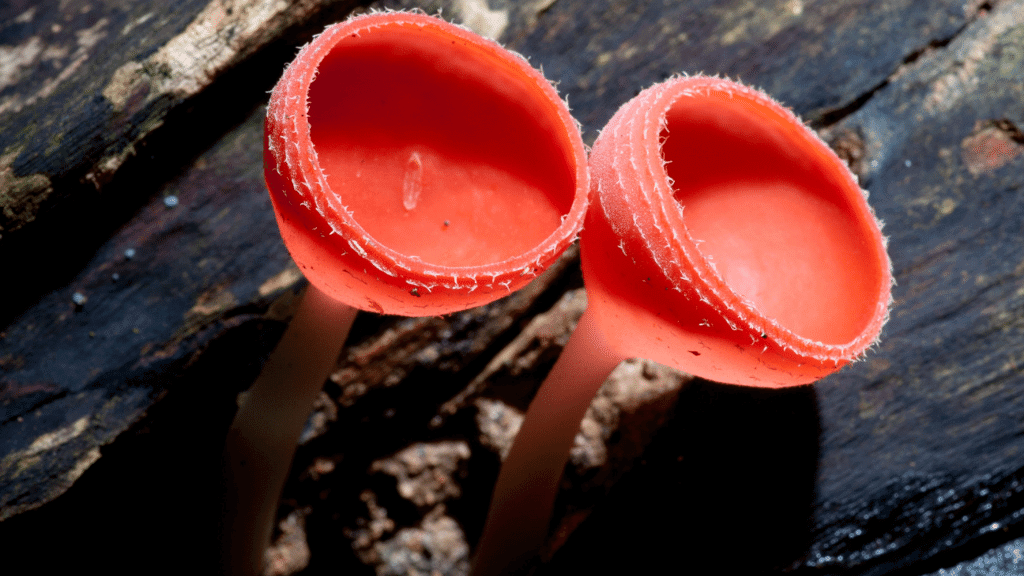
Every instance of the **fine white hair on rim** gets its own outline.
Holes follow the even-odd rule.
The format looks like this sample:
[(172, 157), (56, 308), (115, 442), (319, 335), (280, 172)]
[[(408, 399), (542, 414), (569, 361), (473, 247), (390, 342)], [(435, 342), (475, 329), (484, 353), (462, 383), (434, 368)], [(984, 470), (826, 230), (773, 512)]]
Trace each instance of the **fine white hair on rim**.
[[(660, 150), (667, 132), (667, 120), (663, 114), (679, 97), (693, 98), (708, 94), (713, 90), (723, 91), (730, 99), (747, 98), (779, 111), (790, 120), (804, 128), (808, 137), (827, 150), (827, 144), (788, 108), (778, 103), (762, 91), (741, 85), (688, 87), (671, 94), (666, 82), (649, 87), (620, 108), (599, 135), (598, 141), (613, 140), (618, 153), (610, 153), (611, 177), (624, 189), (626, 173), (635, 175), (640, 198), (636, 205), (628, 207), (637, 210), (653, 208), (652, 218), (638, 218), (635, 212), (631, 220), (633, 233), (646, 240), (648, 236), (645, 230), (649, 225), (652, 233), (668, 233), (673, 243), (693, 265), (697, 281), (706, 285), (717, 304), (712, 305), (709, 295), (698, 289), (701, 301), (719, 310), (732, 327), (738, 323), (758, 335), (769, 333), (785, 334), (803, 347), (799, 355), (819, 360), (850, 361), (863, 357), (864, 352), (878, 343), (878, 332), (870, 342), (863, 342), (863, 335), (846, 344), (832, 345), (806, 338), (792, 332), (771, 318), (762, 318), (748, 298), (729, 300), (718, 289), (729, 289), (712, 259), (701, 253), (698, 242), (690, 233), (682, 216), (684, 207), (676, 203), (653, 202), (653, 196), (671, 194), (674, 183), (667, 173), (667, 163), (661, 154), (646, 155), (647, 166), (640, 166), (633, 150), (644, 149), (644, 144), (635, 142), (636, 126), (641, 121), (640, 137), (648, 141), (651, 137), (650, 128), (659, 127), (656, 149)], [(627, 208), (617, 204), (599, 178), (596, 189), (601, 199), (602, 212), (614, 230), (621, 234), (623, 223), (616, 213)], [(679, 273), (668, 275), (668, 279), (677, 285), (690, 282), (674, 259), (663, 262), (657, 250), (649, 249), (650, 255), (664, 270)], [(874, 316), (888, 317), (892, 301), (891, 291), (885, 301), (877, 304)], [(668, 211), (673, 209), (678, 210), (679, 222), (683, 222), (682, 230), (668, 225)], [(850, 181), (866, 200), (866, 192), (851, 172)], [(869, 204), (866, 208), (880, 231), (883, 226)], [(774, 342), (784, 350), (797, 353), (795, 348), (786, 342)], [(639, 175), (645, 175), (654, 183), (652, 188), (638, 183), (646, 180)], [(891, 259), (887, 259), (889, 268), (888, 274), (893, 284)], [(693, 246), (698, 253), (691, 254), (687, 246)], [(889, 239), (882, 235), (883, 246)], [(684, 74), (674, 78), (690, 78)], [(667, 184), (668, 190), (660, 189)]]
[[(320, 71), (318, 66), (299, 67), (298, 60), (304, 56), (317, 61), (323, 58), (342, 24), (329, 26), (297, 51), (298, 56), (285, 69), (284, 76), (271, 92), (271, 105), (268, 109), (277, 126), (268, 146), (279, 171), (283, 169), (294, 176), (305, 172), (304, 168), (313, 168), (313, 182), (302, 182), (309, 191), (315, 189), (322, 194), (313, 193), (314, 210), (332, 223), (332, 231), (348, 241), (358, 237), (366, 240), (355, 253), (366, 256), (364, 261), (388, 275), (412, 273), (412, 260), (367, 236), (337, 195), (323, 194), (330, 189), (311, 142), (289, 145), (296, 140), (308, 140), (308, 132), (297, 124), (307, 118), (309, 110), (309, 94), (307, 88), (317, 77)], [(578, 189), (588, 189), (586, 163), (587, 148), (579, 138), (580, 124), (568, 111), (568, 100), (558, 95), (557, 84), (535, 71), (523, 55), (503, 48), (498, 42), (480, 36), (467, 27), (457, 23), (444, 23), (469, 34), (470, 45), (495, 47), (524, 65), (523, 81), (535, 86), (551, 106), (551, 112), (570, 134), (575, 131), (577, 138), (568, 137), (572, 149), (566, 152), (572, 157), (576, 172), (572, 175)], [(570, 243), (576, 239), (589, 201), (586, 194), (574, 194), (573, 203), (568, 213), (562, 214), (560, 225), (538, 246), (522, 255), (486, 265), (506, 268), (492, 275), (492, 281), (517, 273), (531, 261), (544, 268), (558, 253), (561, 245)], [(412, 19), (395, 22), (373, 18), (382, 14), (408, 13), (427, 16), (424, 11), (417, 9), (410, 11), (371, 9), (366, 13), (347, 19), (345, 33), (359, 37), (364, 32), (391, 25), (412, 25), (422, 28), (439, 25), (428, 20)], [(450, 277), (455, 290), (473, 290), (477, 289), (458, 282), (458, 275), (472, 274), (476, 268), (425, 264), (421, 260), (416, 263), (417, 272), (436, 277)], [(273, 114), (274, 102), (305, 103), (300, 114), (289, 115)], [(274, 138), (284, 138), (284, 154), (279, 150)], [(310, 158), (309, 162), (297, 161), (295, 156)], [(330, 211), (337, 212), (337, 220), (328, 216)], [(294, 194), (305, 195), (297, 185)], [(582, 157), (578, 151), (582, 147)]]

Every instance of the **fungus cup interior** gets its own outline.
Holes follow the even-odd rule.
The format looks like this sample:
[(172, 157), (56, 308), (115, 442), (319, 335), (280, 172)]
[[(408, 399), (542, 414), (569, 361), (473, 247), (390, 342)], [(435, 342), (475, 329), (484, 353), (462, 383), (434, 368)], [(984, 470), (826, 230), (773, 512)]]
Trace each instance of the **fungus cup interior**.
[[(524, 285), (569, 245), (582, 224), (589, 189), (585, 152), (574, 120), (552, 86), (522, 58), (463, 29), (423, 14), (376, 14), (371, 22), (356, 18), (324, 40), (329, 46), (307, 57), (304, 89), (295, 87), (283, 103), (309, 123), (297, 129), (315, 155), (306, 175), (317, 205), (334, 214), (326, 220), (296, 198), (286, 198), (295, 185), (277, 176), (268, 165), (267, 178), (286, 245), (310, 281), (337, 299), (366, 310), (407, 315), (425, 315), (446, 313), (489, 302)], [(306, 226), (322, 231), (318, 236), (304, 232)]]
[(810, 383), (840, 368), (873, 344), (886, 318), (891, 290), (890, 265), (879, 225), (854, 177), (842, 161), (792, 113), (760, 92), (726, 80), (704, 77), (675, 79), (648, 89), (618, 111), (596, 142), (590, 159), (594, 180), (593, 202), (581, 240), (583, 270), (593, 312), (613, 347), (624, 356), (643, 356), (718, 382), (770, 387)]
[[(553, 142), (550, 135), (565, 131), (557, 118), (531, 95), (531, 86), (500, 77), (501, 63), (479, 51), (452, 59), (449, 45), (438, 43), (427, 30), (411, 29), (400, 35), (367, 35), (345, 41), (325, 58), (309, 91), (311, 136), (331, 188), (343, 192), (345, 204), (368, 235), (397, 252), (436, 265), (465, 267), (501, 263), (533, 248), (552, 234), (572, 205), (575, 172), (565, 151), (571, 149), (567, 142)], [(354, 78), (359, 78), (359, 89), (353, 89)]]
[(801, 143), (804, 130), (771, 109), (741, 98), (732, 98), (723, 91), (711, 91), (706, 98), (717, 100), (713, 115), (706, 112), (707, 103), (693, 98), (679, 98), (667, 112), (661, 153), (668, 176), (674, 184), (674, 199), (683, 209), (682, 219), (704, 257), (715, 262), (724, 282), (737, 297), (749, 300), (760, 312), (802, 337), (829, 344), (846, 344), (866, 329), (876, 309), (878, 288), (884, 272), (877, 257), (871, 219), (864, 219), (859, 191), (850, 189), (844, 168)]

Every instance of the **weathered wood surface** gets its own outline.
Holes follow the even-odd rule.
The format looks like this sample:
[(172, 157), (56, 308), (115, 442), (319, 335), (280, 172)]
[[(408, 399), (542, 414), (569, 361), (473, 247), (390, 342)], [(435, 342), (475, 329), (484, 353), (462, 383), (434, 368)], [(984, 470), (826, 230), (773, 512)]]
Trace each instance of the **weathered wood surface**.
[[(250, 183), (260, 181), (258, 148), (247, 165), (219, 159), (206, 170), (177, 175), (200, 152), (258, 107), (299, 34), (309, 37), (309, 28), (345, 12), (345, 2), (257, 3), (237, 1), (118, 4), (120, 3), (6, 2), (2, 9), (3, 76), (0, 83), (0, 254), (4, 276), (0, 389), (3, 455), (0, 519), (51, 499), (69, 485), (98, 455), (97, 449), (133, 423), (164, 388), (153, 375), (193, 354), (207, 321), (237, 304), (226, 284), (245, 278), (240, 288), (248, 303), (275, 247), (255, 244), (247, 219), (273, 226)], [(162, 186), (164, 195), (199, 194), (204, 206), (164, 213), (143, 207)], [(263, 72), (258, 51), (271, 57), (272, 66)], [(277, 247), (277, 272), (288, 260)], [(235, 145), (259, 148), (258, 142), (242, 142)], [(242, 204), (230, 202), (242, 190)]]
[[(680, 72), (721, 73), (762, 87), (806, 117), (850, 161), (886, 226), (898, 284), (892, 320), (868, 360), (810, 387), (780, 392), (755, 391), (684, 379), (656, 367), (627, 364), (606, 392), (576, 456), (553, 554), (539, 572), (641, 572), (671, 561), (695, 573), (922, 574), (1024, 533), (1024, 107), (1024, 0), (681, 2), (514, 1), (406, 3), (468, 24), (529, 57), (567, 96), (589, 142), (620, 103), (651, 83)], [(260, 172), (261, 104), (293, 49), (351, 3), (196, 2), (117, 4), (53, 1), (0, 6), (0, 271), (0, 540), (45, 568), (68, 567), (67, 558), (109, 550), (108, 565), (128, 571), (164, 557), (163, 568), (202, 570), (216, 521), (217, 444), (230, 420), (235, 395), (252, 380), (288, 318), (290, 297), (302, 286), (278, 238)], [(502, 445), (582, 306), (578, 269), (571, 253), (553, 273), (506, 300), (452, 317), (402, 320), (361, 317), (299, 453), (283, 507), (282, 567), (309, 564), (309, 572), (432, 569), (459, 574), (478, 535)]]

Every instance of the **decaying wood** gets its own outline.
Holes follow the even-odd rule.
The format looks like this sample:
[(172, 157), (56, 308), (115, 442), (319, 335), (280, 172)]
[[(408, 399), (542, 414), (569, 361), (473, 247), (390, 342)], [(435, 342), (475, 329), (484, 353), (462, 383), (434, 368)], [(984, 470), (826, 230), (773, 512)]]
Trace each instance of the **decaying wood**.
[[(227, 193), (218, 197), (212, 191), (259, 191), (259, 141), (244, 143), (254, 150), (246, 164), (232, 165), (230, 155), (206, 171), (191, 172), (185, 181), (175, 181), (175, 171), (211, 142), (209, 127), (221, 131), (242, 120), (258, 105), (277, 74), (255, 74), (246, 67), (265, 63), (255, 55), (274, 51), (275, 44), (309, 36), (309, 27), (352, 6), (341, 2), (284, 3), (229, 1), (121, 5), (53, 2), (10, 3), (4, 7), (4, 74), (0, 83), (0, 257), (6, 278), (1, 319), (6, 326), (30, 305), (24, 321), (11, 323), (3, 332), (0, 420), (8, 446), (0, 472), (0, 519), (44, 503), (62, 492), (99, 456), (98, 449), (136, 420), (164, 388), (151, 375), (195, 352), (187, 346), (208, 321), (236, 305), (223, 265), (225, 257), (238, 257), (223, 243), (221, 256), (202, 254), (204, 239), (195, 235), (191, 246), (174, 245), (185, 238), (167, 227), (201, 225), (214, 237), (229, 231), (232, 221), (199, 211), (162, 211), (151, 206), (133, 214), (161, 185), (165, 196), (187, 200), (190, 192), (203, 195), (219, 209), (230, 211)], [(265, 246), (252, 255), (258, 261), (278, 247)], [(255, 203), (258, 221), (269, 205)], [(273, 70), (280, 71), (280, 57), (271, 53)], [(61, 456), (38, 457), (56, 450)], [(274, 261), (280, 271), (286, 258)], [(206, 107), (194, 115), (190, 107)]]
[[(589, 143), (618, 106), (644, 87), (677, 73), (719, 73), (762, 87), (809, 120), (853, 167), (885, 226), (897, 281), (892, 319), (868, 359), (810, 387), (781, 391), (748, 390), (691, 379), (639, 361), (621, 366), (584, 422), (541, 573), (642, 573), (672, 562), (694, 573), (922, 574), (1024, 533), (1024, 168), (1024, 0), (844, 1), (454, 1), (374, 3), (375, 8), (419, 7), (466, 24), (530, 58), (567, 97)], [(117, 4), (52, 1), (0, 6), (0, 516), (0, 539), (47, 571), (103, 551), (110, 571), (139, 571), (160, 556), (166, 570), (204, 571), (217, 519), (218, 442), (230, 422), (236, 395), (250, 383), (290, 317), (290, 302), (304, 284), (279, 240), (261, 174), (262, 103), (294, 48), (356, 3), (204, 1)], [(583, 306), (577, 256), (573, 251), (530, 287), (486, 307), (440, 319), (360, 318), (304, 436), (281, 508), (282, 534), (274, 556), (279, 572), (424, 573), (461, 574), (480, 530), (500, 458), (531, 395), (554, 359)]]
[(0, 117), (5, 128), (0, 135), (0, 167), (6, 182), (0, 213), (0, 239), (10, 243), (10, 233), (32, 224), (47, 209), (81, 192), (75, 184), (89, 183), (99, 189), (109, 182), (127, 158), (137, 154), (136, 147), (166, 122), (169, 113), (208, 88), (213, 81), (254, 54), (329, 9), (345, 9), (331, 1), (271, 2), (185, 0), (166, 7), (139, 2), (128, 6), (82, 2), (65, 3), (54, 1), (8, 4), (5, 10), (4, 76), (1, 80)]

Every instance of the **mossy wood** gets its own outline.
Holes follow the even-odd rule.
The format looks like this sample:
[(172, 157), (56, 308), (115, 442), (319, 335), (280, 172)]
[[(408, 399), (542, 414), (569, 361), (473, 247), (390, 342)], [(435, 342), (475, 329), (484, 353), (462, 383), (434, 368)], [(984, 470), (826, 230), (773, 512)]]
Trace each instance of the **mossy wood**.
[[(897, 1), (609, 2), (491, 0), (487, 2), (377, 3), (375, 8), (419, 6), (497, 37), (557, 81), (590, 143), (617, 107), (642, 88), (678, 72), (718, 73), (761, 87), (808, 120), (853, 167), (885, 227), (897, 282), (891, 320), (868, 358), (810, 387), (775, 392), (688, 381), (640, 457), (598, 490), (600, 499), (565, 493), (563, 532), (539, 573), (638, 571), (672, 561), (695, 570), (855, 574), (923, 573), (1024, 534), (1024, 109), (1024, 0)], [(252, 380), (283, 328), (302, 283), (279, 238), (262, 180), (262, 114), (267, 92), (299, 44), (353, 8), (354, 2), (154, 2), (133, 4), (44, 1), (0, 6), (0, 303), (0, 534), (7, 548), (36, 556), (44, 569), (118, 543), (118, 566), (173, 552), (192, 568), (207, 559), (202, 537), (216, 521), (219, 443), (233, 415), (235, 396)], [(304, 509), (312, 567), (362, 569), (402, 557), (394, 543), (373, 554), (353, 554), (349, 542), (370, 501), (388, 509), (398, 528), (416, 524), (428, 510), (405, 501), (371, 464), (418, 443), (468, 437), (472, 449), (447, 510), (471, 545), (478, 537), (498, 458), (479, 440), (474, 399), (499, 399), (520, 410), (552, 361), (577, 310), (558, 301), (582, 284), (574, 251), (527, 289), (486, 307), (442, 318), (359, 320), (300, 450), (282, 511)], [(630, 442), (636, 437), (621, 431), (608, 445)], [(599, 503), (579, 515), (574, 504)]]

